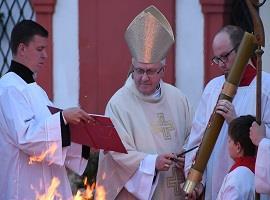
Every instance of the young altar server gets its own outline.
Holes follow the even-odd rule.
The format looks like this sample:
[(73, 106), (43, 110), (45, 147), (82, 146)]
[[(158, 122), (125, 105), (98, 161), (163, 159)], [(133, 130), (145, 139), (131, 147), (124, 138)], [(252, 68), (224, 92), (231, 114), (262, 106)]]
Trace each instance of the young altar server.
[(255, 197), (255, 190), (254, 179), (256, 148), (249, 137), (249, 130), (252, 124), (256, 119), (252, 115), (241, 116), (231, 121), (229, 125), (228, 134), (228, 149), (230, 157), (235, 161), (231, 168), (229, 172), (225, 177), (223, 181), (222, 185), (218, 194), (217, 200), (253, 200)]

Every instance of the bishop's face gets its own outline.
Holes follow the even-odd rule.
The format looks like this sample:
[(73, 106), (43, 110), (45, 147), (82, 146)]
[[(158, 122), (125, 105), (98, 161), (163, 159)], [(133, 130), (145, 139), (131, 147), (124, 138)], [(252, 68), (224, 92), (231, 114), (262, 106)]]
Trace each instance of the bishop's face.
[(146, 95), (150, 95), (154, 93), (159, 84), (161, 79), (164, 75), (164, 67), (161, 62), (155, 63), (143, 63), (135, 61), (133, 64), (133, 78), (137, 89), (141, 94)]
[(213, 45), (212, 46), (215, 59), (216, 57), (218, 62), (219, 63), (216, 63), (221, 70), (222, 70), (226, 77), (231, 69), (236, 56), (235, 46), (234, 48), (232, 45), (229, 36), (226, 32), (221, 32), (216, 35), (213, 41)]
[(21, 43), (18, 48), (17, 57), (21, 58), (20, 59), (20, 62), (29, 68), (32, 72), (36, 73), (40, 71), (40, 70), (44, 65), (47, 58), (47, 54), (46, 47), (47, 49), (48, 40), (46, 37), (42, 37), (36, 34), (28, 44)]

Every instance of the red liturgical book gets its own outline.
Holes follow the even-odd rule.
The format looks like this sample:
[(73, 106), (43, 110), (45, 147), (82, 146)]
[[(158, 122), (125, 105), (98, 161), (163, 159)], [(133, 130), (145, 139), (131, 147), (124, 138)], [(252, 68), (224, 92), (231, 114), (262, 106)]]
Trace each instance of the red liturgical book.
[[(90, 114), (88, 114), (96, 120), (94, 122), (90, 121), (89, 123), (81, 122), (78, 124), (69, 124), (71, 135), (71, 140), (76, 143), (81, 144), (98, 149), (102, 149), (106, 151), (113, 151), (123, 153), (127, 153), (127, 152), (110, 118), (100, 115)], [(53, 114), (62, 110), (54, 107), (48, 106), (49, 110)]]

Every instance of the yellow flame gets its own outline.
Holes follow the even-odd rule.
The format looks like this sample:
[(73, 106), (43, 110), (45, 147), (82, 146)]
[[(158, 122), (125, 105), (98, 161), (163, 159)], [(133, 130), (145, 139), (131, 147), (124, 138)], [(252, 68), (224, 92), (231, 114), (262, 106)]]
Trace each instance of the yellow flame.
[(74, 200), (83, 200), (83, 193), (82, 192), (78, 190), (75, 196), (74, 195)]
[(94, 199), (99, 200), (105, 200), (106, 194), (105, 190), (103, 186), (99, 186), (97, 185), (95, 189), (96, 193), (96, 198)]
[[(52, 156), (55, 152), (57, 148), (57, 144), (55, 143), (53, 143), (49, 148), (49, 149), (42, 153), (40, 154), (42, 155), (36, 156), (30, 156), (29, 159), (29, 164), (33, 164), (33, 162), (40, 162), (44, 160), (47, 155), (48, 155)], [(49, 164), (51, 164), (50, 162)]]
[(88, 200), (93, 199), (95, 192), (95, 199), (98, 200), (105, 200), (105, 191), (104, 187), (100, 186), (96, 186), (96, 184), (94, 183), (91, 185), (87, 184), (87, 176), (84, 180), (85, 191), (79, 191), (78, 189), (76, 196), (74, 196), (74, 200)]
[(36, 200), (53, 200), (57, 197), (59, 200), (63, 200), (62, 199), (61, 195), (57, 192), (57, 189), (60, 184), (60, 180), (58, 178), (54, 177), (53, 178), (47, 192), (45, 194), (41, 195), (38, 192), (36, 195)]

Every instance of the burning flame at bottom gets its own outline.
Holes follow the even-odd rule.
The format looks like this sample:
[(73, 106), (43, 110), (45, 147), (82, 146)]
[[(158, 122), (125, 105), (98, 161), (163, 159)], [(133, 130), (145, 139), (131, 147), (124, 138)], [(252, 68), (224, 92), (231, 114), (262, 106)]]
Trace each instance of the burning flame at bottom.
[(85, 190), (86, 191), (82, 192), (78, 190), (76, 196), (74, 196), (74, 200), (88, 200), (93, 199), (94, 195), (96, 200), (105, 200), (105, 189), (101, 186), (99, 186), (94, 183), (92, 185), (88, 185), (87, 182), (87, 178), (85, 178), (84, 181)]
[[(105, 189), (101, 186), (96, 186), (94, 182), (92, 185), (88, 185), (87, 182), (87, 178), (84, 179), (85, 190), (83, 191), (78, 190), (76, 195), (75, 195), (73, 200), (90, 200), (94, 198), (94, 192), (95, 194), (95, 199), (98, 200), (105, 200), (105, 196), (106, 194)], [(36, 200), (53, 200), (56, 198), (60, 200), (62, 200), (62, 199), (61, 195), (57, 192), (57, 189), (60, 184), (60, 182), (58, 178), (54, 177), (51, 182), (51, 184), (48, 189), (48, 192), (42, 195), (41, 195), (37, 193), (36, 196)]]
[(58, 179), (54, 177), (51, 182), (51, 184), (48, 189), (48, 192), (42, 195), (38, 194), (36, 194), (36, 200), (54, 200), (54, 197), (58, 197), (59, 200), (62, 200), (61, 195), (57, 192), (57, 188), (60, 184), (60, 183), (59, 179)]

